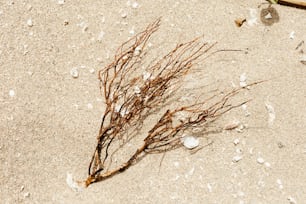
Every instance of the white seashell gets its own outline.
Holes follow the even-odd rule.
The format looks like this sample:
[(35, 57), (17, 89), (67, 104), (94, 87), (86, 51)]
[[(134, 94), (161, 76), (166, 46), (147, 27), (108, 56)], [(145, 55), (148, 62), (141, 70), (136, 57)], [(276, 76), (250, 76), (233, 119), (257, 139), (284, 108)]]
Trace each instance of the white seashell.
[(294, 39), (295, 37), (295, 32), (293, 30), (291, 33), (290, 31), (289, 37), (290, 39)]
[(181, 141), (186, 148), (188, 149), (192, 149), (198, 146), (199, 144), (199, 139), (193, 136), (186, 135), (182, 137), (181, 140)]
[(287, 196), (289, 197), (287, 198), (290, 204), (296, 204), (297, 203), (295, 199), (291, 196)]
[(72, 68), (70, 72), (70, 73), (73, 78), (77, 78), (79, 75), (77, 68)]

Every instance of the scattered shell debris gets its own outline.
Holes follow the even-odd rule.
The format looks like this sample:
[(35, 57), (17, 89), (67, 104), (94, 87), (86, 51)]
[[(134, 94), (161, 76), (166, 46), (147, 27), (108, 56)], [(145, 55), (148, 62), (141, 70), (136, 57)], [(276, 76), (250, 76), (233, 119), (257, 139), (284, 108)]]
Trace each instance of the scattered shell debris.
[(188, 149), (192, 149), (197, 147), (198, 145), (199, 147), (199, 139), (193, 136), (188, 135), (184, 135), (181, 139), (181, 141), (186, 148)]
[(70, 73), (73, 78), (78, 78), (79, 74), (77, 68), (75, 67), (71, 69)]
[(258, 157), (257, 159), (257, 163), (262, 164), (264, 164), (265, 161), (264, 160), (262, 157)]
[(27, 20), (27, 24), (30, 28), (31, 27), (33, 26), (33, 22), (31, 18)]
[(83, 188), (75, 181), (74, 180), (72, 176), (72, 173), (71, 175), (68, 171), (67, 173), (66, 182), (70, 188), (76, 192), (78, 192), (82, 191)]
[(265, 106), (268, 112), (268, 118), (269, 116), (268, 121), (268, 122), (270, 126), (274, 124), (273, 123), (275, 119), (276, 118), (275, 113), (274, 107), (270, 104), (271, 103), (267, 101), (266, 103), (265, 101)]
[(236, 163), (238, 162), (243, 158), (242, 155), (237, 155), (233, 157), (232, 161)]
[(9, 95), (10, 97), (14, 97), (15, 95), (15, 91), (13, 90), (9, 90)]
[(249, 18), (247, 19), (247, 23), (249, 26), (253, 26), (257, 24), (257, 10), (252, 8), (250, 8), (249, 11)]
[(240, 75), (240, 83), (239, 83), (241, 88), (242, 87), (244, 87), (242, 88), (247, 87), (247, 83), (246, 82), (247, 78), (246, 73), (244, 73)]

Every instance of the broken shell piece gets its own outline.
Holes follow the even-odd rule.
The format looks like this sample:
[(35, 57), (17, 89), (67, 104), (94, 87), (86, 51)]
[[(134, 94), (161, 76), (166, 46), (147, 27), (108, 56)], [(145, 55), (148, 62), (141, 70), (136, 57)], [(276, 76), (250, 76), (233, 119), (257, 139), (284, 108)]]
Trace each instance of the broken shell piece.
[(257, 159), (257, 163), (262, 164), (265, 162), (263, 158), (262, 157), (258, 157)]
[(72, 176), (73, 175), (67, 172), (66, 182), (69, 187), (73, 190), (77, 192), (83, 191), (82, 190), (83, 188), (76, 182), (74, 180)]
[(27, 20), (27, 24), (30, 28), (31, 27), (33, 26), (33, 22), (31, 18)]
[(15, 95), (15, 91), (14, 90), (10, 90), (9, 92), (9, 96), (12, 97), (16, 96)]
[(232, 130), (236, 128), (241, 124), (240, 121), (236, 120), (232, 121), (234, 122), (228, 123), (229, 124), (225, 125), (224, 130)]
[(234, 145), (238, 145), (240, 141), (239, 138), (237, 138), (233, 141)]
[(268, 112), (269, 117), (268, 121), (269, 125), (272, 125), (276, 117), (275, 118), (275, 113), (274, 108), (268, 101), (267, 103), (266, 101), (265, 106)]
[(77, 68), (72, 68), (70, 72), (70, 73), (73, 78), (77, 78), (79, 75)]
[(149, 72), (144, 72), (143, 75), (143, 80), (145, 81), (149, 79), (150, 79), (151, 75)]
[(141, 93), (141, 91), (139, 87), (137, 86), (135, 86), (134, 89), (134, 93), (139, 94)]
[(238, 162), (242, 159), (242, 155), (237, 155), (233, 157), (232, 161), (234, 162)]
[(295, 32), (293, 30), (291, 33), (290, 31), (289, 37), (290, 39), (294, 39), (295, 35)]
[(247, 20), (247, 24), (250, 26), (256, 25), (257, 23), (257, 10), (255, 9), (250, 8), (249, 11), (249, 18)]
[(247, 85), (246, 81), (247, 79), (246, 73), (244, 73), (240, 75), (240, 87), (246, 87)]
[(303, 55), (300, 61), (302, 64), (306, 65), (306, 55)]
[(136, 47), (134, 53), (135, 57), (136, 56), (140, 55), (141, 52), (141, 48), (140, 47)]
[(192, 149), (198, 146), (199, 144), (199, 139), (193, 136), (186, 135), (182, 137), (181, 140), (181, 141), (186, 148), (188, 149)]

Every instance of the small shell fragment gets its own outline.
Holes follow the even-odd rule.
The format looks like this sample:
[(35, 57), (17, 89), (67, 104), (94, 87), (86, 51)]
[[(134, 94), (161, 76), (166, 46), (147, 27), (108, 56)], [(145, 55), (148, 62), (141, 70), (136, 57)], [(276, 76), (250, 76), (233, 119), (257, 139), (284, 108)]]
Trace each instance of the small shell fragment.
[(242, 159), (242, 155), (237, 155), (233, 157), (232, 161), (236, 163), (240, 161)]
[(268, 112), (268, 118), (269, 116), (268, 121), (268, 122), (270, 126), (272, 125), (276, 117), (275, 114), (274, 108), (268, 101), (267, 103), (266, 101), (265, 106)]
[(27, 24), (30, 28), (31, 27), (33, 26), (33, 22), (31, 18), (27, 20)]
[(296, 204), (297, 203), (295, 199), (291, 196), (287, 196), (289, 197), (287, 198), (290, 204)]
[(70, 73), (73, 78), (78, 78), (79, 74), (77, 68), (76, 69), (75, 67), (71, 69)]
[(199, 144), (199, 139), (193, 136), (186, 135), (182, 137), (181, 140), (181, 141), (183, 144), (187, 149), (191, 149), (196, 148)]
[(244, 73), (240, 75), (240, 87), (247, 87), (247, 83), (246, 82), (247, 78), (246, 73)]
[(65, 2), (65, 0), (58, 0), (58, 4), (61, 5), (63, 5)]
[(293, 32), (290, 32), (289, 37), (290, 39), (294, 39), (295, 37), (295, 31), (291, 31)]
[(12, 97), (16, 96), (15, 95), (15, 91), (14, 90), (10, 90), (9, 92), (9, 96)]
[(262, 164), (265, 162), (263, 158), (262, 157), (258, 157), (257, 159), (257, 163)]
[(66, 182), (69, 187), (73, 190), (77, 192), (78, 192), (82, 191), (82, 187), (80, 185), (79, 186), (77, 182), (75, 182), (72, 176), (73, 175), (67, 172)]

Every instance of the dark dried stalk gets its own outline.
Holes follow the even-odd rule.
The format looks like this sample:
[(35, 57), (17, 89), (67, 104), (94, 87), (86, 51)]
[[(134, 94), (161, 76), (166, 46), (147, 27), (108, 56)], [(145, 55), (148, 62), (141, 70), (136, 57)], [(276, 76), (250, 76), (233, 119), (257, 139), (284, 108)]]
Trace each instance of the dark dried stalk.
[[(152, 153), (159, 153), (171, 150), (181, 146), (180, 138), (179, 134), (190, 128), (202, 126), (237, 106), (229, 105), (228, 100), (239, 92), (240, 88), (232, 91), (220, 98), (220, 94), (217, 94), (207, 100), (187, 106), (183, 106), (172, 110), (168, 109), (160, 118), (151, 130), (148, 131), (142, 145), (124, 162), (120, 165), (109, 170), (112, 165), (112, 156), (123, 147), (125, 143), (137, 135), (148, 115), (160, 108), (170, 96), (173, 90), (179, 86), (179, 82), (182, 78), (199, 58), (209, 51), (214, 45), (209, 46), (205, 43), (200, 42), (201, 38), (197, 38), (189, 42), (180, 44), (158, 61), (148, 66), (144, 78), (141, 74), (141, 64), (146, 53), (145, 48), (150, 36), (159, 29), (160, 19), (158, 19), (143, 31), (123, 44), (117, 51), (113, 62), (99, 72), (100, 88), (105, 100), (106, 107), (102, 120), (98, 137), (98, 141), (89, 166), (86, 186), (98, 181), (103, 180), (127, 169), (143, 156)], [(188, 115), (183, 120), (176, 116), (181, 113)], [(120, 140), (122, 144), (117, 147), (113, 147)], [(212, 101), (212, 106), (208, 103)]]

